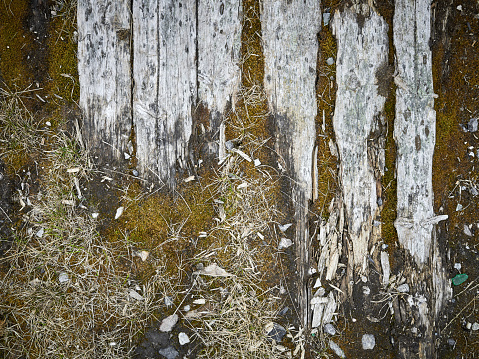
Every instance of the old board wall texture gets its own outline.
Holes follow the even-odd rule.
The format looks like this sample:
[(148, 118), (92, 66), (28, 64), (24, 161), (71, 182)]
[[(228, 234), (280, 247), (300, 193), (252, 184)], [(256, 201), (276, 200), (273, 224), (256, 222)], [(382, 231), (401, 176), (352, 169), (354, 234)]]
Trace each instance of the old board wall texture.
[[(315, 328), (334, 320), (339, 303), (350, 303), (351, 310), (362, 282), (379, 281), (375, 293), (389, 286), (390, 267), (388, 253), (380, 250), (382, 195), (384, 169), (385, 133), (384, 107), (387, 95), (380, 82), (390, 53), (389, 25), (369, 1), (356, 1), (335, 11), (331, 25), (337, 41), (336, 100), (333, 123), (339, 157), (339, 179), (341, 191), (330, 208), (330, 218), (321, 224), (317, 237), (322, 247), (319, 263), (313, 263), (309, 252), (313, 234), (309, 232), (309, 208), (317, 189), (316, 143), (322, 139), (316, 138), (317, 96), (315, 87), (318, 63), (318, 33), (322, 24), (320, 1), (263, 0), (261, 10), (261, 31), (264, 60), (264, 87), (274, 125), (276, 150), (286, 163), (286, 171), (291, 180), (290, 196), (294, 210), (296, 258), (300, 324), (307, 329)], [(242, 4), (240, 0), (211, 1), (133, 0), (108, 1), (78, 0), (80, 105), (84, 113), (83, 134), (100, 162), (128, 163), (134, 157), (140, 176), (154, 178), (174, 188), (177, 168), (184, 168), (196, 158), (190, 147), (195, 109), (201, 105), (208, 109), (210, 118), (209, 131), (215, 134), (212, 150), (221, 159), (225, 152), (224, 119), (228, 108), (233, 107), (241, 79), (240, 63)], [(398, 334), (397, 352), (404, 358), (429, 358), (435, 356), (433, 334), (442, 305), (450, 294), (439, 249), (435, 240), (435, 224), (446, 217), (434, 215), (432, 205), (432, 159), (435, 141), (435, 119), (430, 47), (430, 0), (396, 0), (392, 31), (396, 55), (394, 79), (396, 86), (396, 102), (394, 136), (397, 146), (397, 218), (395, 222), (400, 247), (408, 258), (403, 268), (408, 286), (407, 301), (391, 303), (396, 311)], [(327, 290), (313, 292), (310, 277), (314, 266), (319, 273), (320, 281)], [(371, 264), (380, 271), (380, 279), (371, 277)], [(337, 271), (341, 264), (347, 271)]]

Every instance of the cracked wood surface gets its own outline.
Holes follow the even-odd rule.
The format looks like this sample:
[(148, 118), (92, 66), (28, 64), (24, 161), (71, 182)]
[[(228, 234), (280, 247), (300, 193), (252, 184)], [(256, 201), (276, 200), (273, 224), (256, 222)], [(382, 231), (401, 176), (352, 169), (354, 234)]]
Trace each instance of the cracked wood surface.
[(130, 63), (130, 25), (131, 19), (129, 5), (129, 1), (121, 0), (113, 2), (109, 1), (79, 0), (77, 9), (78, 33), (78, 69), (80, 85), (80, 95), (79, 106), (83, 111), (85, 119), (83, 133), (93, 155), (104, 162), (115, 161), (119, 160), (126, 149), (131, 129), (131, 88), (132, 82)]
[(189, 158), (188, 147), (193, 125), (193, 113), (200, 100), (217, 120), (211, 122), (211, 131), (217, 131), (228, 103), (234, 104), (234, 98), (240, 82), (239, 56), (241, 29), (241, 0), (233, 0), (220, 3), (212, 1), (135, 0), (131, 1), (121, 1), (114, 4), (108, 0), (95, 2), (84, 0), (78, 3), (80, 98), (80, 106), (84, 113), (84, 132), (91, 146), (104, 162), (108, 161), (121, 162), (134, 155), (128, 147), (128, 140), (133, 140), (140, 175), (158, 179), (174, 187), (176, 168), (185, 166)]
[(317, 34), (321, 25), (320, 1), (308, 0), (300, 2), (292, 2), (281, 0), (264, 0), (261, 17), (265, 64), (265, 73), (264, 84), (269, 106), (275, 121), (277, 129), (276, 147), (287, 163), (287, 169), (293, 178), (292, 198), (294, 207), (296, 224), (295, 240), (298, 259), (297, 265), (299, 274), (298, 292), (301, 322), (307, 328), (311, 321), (311, 311), (309, 307), (310, 289), (307, 284), (308, 274), (310, 267), (310, 253), (308, 219), (309, 202), (312, 194), (312, 160), (315, 138), (315, 119), (317, 110), (315, 84), (315, 75), (318, 49)]
[[(354, 268), (362, 273), (366, 273), (368, 250), (373, 245), (372, 234), (380, 229), (374, 228), (373, 223), (379, 213), (377, 201), (381, 195), (378, 191), (381, 187), (379, 183), (384, 165), (384, 145), (383, 140), (378, 143), (373, 142), (376, 133), (378, 133), (383, 109), (386, 98), (378, 93), (378, 71), (387, 65), (388, 47), (388, 27), (384, 19), (375, 12), (368, 8), (364, 11), (358, 8), (359, 14), (350, 8), (341, 12), (336, 11), (333, 22), (333, 32), (337, 39), (338, 50), (337, 57), (336, 78), (337, 84), (336, 101), (333, 124), (340, 156), (340, 176), (349, 237), (352, 244), (353, 262)], [(358, 16), (364, 17), (364, 21), (360, 27)]]

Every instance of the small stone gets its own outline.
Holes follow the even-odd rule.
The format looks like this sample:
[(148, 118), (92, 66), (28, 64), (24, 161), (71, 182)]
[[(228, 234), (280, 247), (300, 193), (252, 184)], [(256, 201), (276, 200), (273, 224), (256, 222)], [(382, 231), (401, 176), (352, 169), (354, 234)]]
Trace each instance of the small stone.
[(464, 208), (463, 207), (462, 205), (458, 203), (456, 207), (456, 211), (460, 211)]
[(62, 272), (59, 274), (58, 281), (61, 283), (65, 283), (69, 281), (70, 280), (68, 274), (66, 272)]
[(139, 293), (132, 289), (130, 289), (129, 294), (129, 296), (136, 300), (140, 301), (144, 299)]
[(235, 148), (235, 145), (233, 141), (229, 140), (225, 142), (225, 145), (228, 150), (233, 150), (231, 149)]
[(173, 314), (163, 319), (162, 323), (161, 324), (159, 330), (163, 332), (170, 332), (176, 324), (178, 320), (178, 316), (177, 314)]
[(281, 238), (278, 248), (279, 250), (284, 249), (290, 247), (293, 243), (290, 239), (286, 238), (282, 237), (284, 238)]
[(44, 233), (44, 228), (40, 228), (36, 233), (36, 235), (38, 238), (42, 238)]
[(132, 175), (136, 177), (137, 177), (139, 176), (139, 172), (138, 171), (134, 169), (133, 171), (132, 169)]
[(99, 213), (95, 212), (96, 213), (92, 213), (91, 216), (93, 219), (97, 219), (99, 215)]
[(326, 61), (327, 65), (329, 65), (329, 66), (334, 64), (335, 62), (333, 58), (331, 57), (329, 57)]
[(468, 236), (472, 237), (473, 235), (469, 227), (470, 226), (464, 225), (464, 234)]
[(451, 338), (447, 340), (448, 345), (454, 347), (456, 345), (456, 341), (453, 339)]
[(472, 324), (472, 328), (470, 328), (474, 331), (475, 331), (479, 330), (479, 323), (475, 322)]
[(324, 324), (323, 331), (326, 333), (333, 336), (334, 335), (336, 334), (336, 330), (332, 324), (330, 323), (329, 323), (325, 325)]
[(179, 354), (178, 351), (176, 351), (174, 347), (170, 346), (162, 350), (161, 348), (158, 352), (158, 353), (167, 359), (175, 359), (177, 358)]
[(121, 216), (124, 210), (124, 207), (119, 207), (116, 212), (115, 217), (114, 219), (116, 220), (117, 219)]
[(315, 289), (321, 287), (321, 282), (320, 278), (317, 278), (313, 287), (313, 289)]
[(186, 312), (190, 311), (191, 307), (190, 305), (185, 305), (183, 308), (184, 311)]
[(324, 26), (328, 26), (330, 19), (330, 14), (329, 12), (325, 12), (324, 14), (323, 12), (323, 22)]
[(283, 316), (289, 311), (289, 307), (284, 307), (279, 313), (278, 311), (278, 316)]
[(380, 208), (383, 204), (383, 201), (381, 197), (378, 197), (377, 202), (377, 203)]
[(254, 166), (256, 167), (261, 165), (261, 161), (260, 160), (256, 158), (254, 161)]
[(363, 293), (366, 297), (367, 296), (370, 294), (370, 288), (367, 286), (363, 286)]
[(272, 322), (267, 325), (266, 324), (265, 330), (269, 339), (273, 340), (277, 343), (281, 342), (283, 338), (286, 333), (286, 329), (284, 327), (277, 323)]
[(290, 223), (287, 224), (282, 225), (278, 225), (278, 227), (280, 230), (280, 231), (284, 233), (285, 232), (287, 232), (285, 231), (293, 225)]
[(329, 342), (329, 346), (332, 351), (341, 358), (345, 358), (345, 354), (343, 350), (337, 344), (331, 340)]
[(397, 287), (397, 291), (401, 293), (408, 293), (410, 289), (408, 284), (407, 283), (403, 283), (405, 284), (400, 285)]
[(48, 121), (44, 124), (46, 124), (46, 126), (51, 127), (51, 123), (52, 122)]
[(460, 271), (462, 267), (461, 263), (455, 263), (454, 266), (455, 269), (459, 271)]
[(466, 329), (469, 330), (471, 330), (472, 326), (472, 323), (468, 322), (466, 325)]
[(131, 158), (130, 154), (129, 154), (126, 152), (124, 152), (124, 156), (125, 160), (129, 160)]
[(456, 7), (458, 11), (462, 11), (462, 5), (459, 5)]
[(180, 332), (178, 336), (179, 342), (180, 345), (182, 346), (190, 342), (190, 340), (187, 334), (183, 332)]
[(362, 346), (364, 350), (370, 350), (374, 349), (375, 345), (375, 339), (374, 335), (370, 334), (364, 334), (362, 337)]

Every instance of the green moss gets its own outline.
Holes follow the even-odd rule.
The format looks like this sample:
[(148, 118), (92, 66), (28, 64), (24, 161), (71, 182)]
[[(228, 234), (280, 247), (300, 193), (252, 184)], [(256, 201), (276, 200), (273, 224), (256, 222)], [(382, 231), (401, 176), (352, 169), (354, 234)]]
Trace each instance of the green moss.
[(49, 35), (48, 46), (49, 50), (48, 65), (48, 70), (51, 80), (48, 84), (48, 89), (52, 96), (56, 95), (70, 102), (78, 102), (79, 98), (79, 87), (77, 61), (77, 45), (74, 38), (76, 19), (65, 16), (55, 17), (51, 22), (49, 28)]
[(32, 76), (25, 65), (25, 61), (22, 61), (26, 49), (29, 48), (32, 41), (31, 35), (23, 29), (23, 25), (28, 9), (28, 0), (19, 0), (3, 2), (0, 5), (0, 55), (1, 59), (0, 64), (0, 69), (1, 79), (11, 91), (26, 89), (32, 82)]

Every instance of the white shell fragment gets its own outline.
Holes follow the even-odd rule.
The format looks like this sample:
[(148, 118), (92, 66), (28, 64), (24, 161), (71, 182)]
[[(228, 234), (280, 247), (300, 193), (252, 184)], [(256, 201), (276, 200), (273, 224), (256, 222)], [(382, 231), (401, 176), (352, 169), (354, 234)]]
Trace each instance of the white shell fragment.
[(129, 296), (136, 300), (140, 301), (144, 299), (139, 293), (132, 289), (130, 289), (129, 294)]
[(122, 205), (121, 207), (120, 207), (116, 210), (115, 219), (115, 220), (117, 219), (123, 214), (124, 208)]
[(39, 238), (42, 238), (44, 233), (44, 228), (40, 228), (36, 233), (35, 235)]
[(289, 224), (279, 225), (278, 224), (278, 229), (279, 227), (280, 231), (284, 233), (285, 231), (286, 233), (286, 230), (292, 226), (292, 223), (287, 223)]
[(190, 176), (184, 179), (184, 182), (187, 183), (195, 180), (195, 176), (193, 175), (191, 176)]
[(69, 281), (70, 280), (68, 274), (66, 272), (62, 272), (59, 274), (58, 281), (61, 283), (65, 283)]
[(226, 277), (231, 276), (233, 275), (229, 273), (224, 270), (224, 269), (220, 267), (215, 263), (213, 263), (205, 268), (195, 272), (192, 274), (199, 274), (208, 276), (219, 277)]
[(97, 219), (99, 215), (99, 213), (97, 212), (93, 212), (95, 213), (91, 213), (91, 217), (94, 219)]
[(190, 342), (190, 340), (187, 334), (183, 332), (180, 332), (178, 336), (179, 342), (180, 345), (182, 346)]
[(288, 248), (293, 244), (292, 240), (291, 240), (287, 238), (283, 237), (284, 238), (281, 238), (278, 248), (279, 250), (283, 249)]
[(142, 251), (133, 251), (132, 255), (135, 256), (140, 257), (143, 262), (145, 262), (147, 259), (149, 255), (149, 252), (144, 250), (140, 250)]
[(177, 314), (173, 314), (163, 319), (163, 320), (160, 326), (159, 330), (163, 332), (170, 332), (174, 326), (175, 326), (178, 320), (178, 316)]
[(193, 301), (193, 304), (198, 305), (204, 305), (206, 302), (207, 301), (203, 298), (199, 298), (201, 299), (197, 299)]

